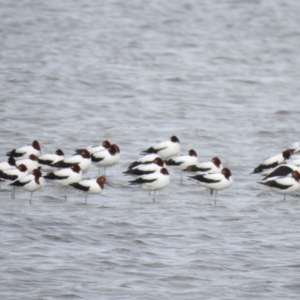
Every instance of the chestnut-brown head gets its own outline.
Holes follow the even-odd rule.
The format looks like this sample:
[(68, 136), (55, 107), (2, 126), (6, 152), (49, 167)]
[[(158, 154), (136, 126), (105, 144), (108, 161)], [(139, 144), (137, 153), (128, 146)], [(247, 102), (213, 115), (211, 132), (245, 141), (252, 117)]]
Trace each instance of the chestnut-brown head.
[(36, 140), (34, 140), (32, 144), (32, 147), (37, 150), (40, 151), (41, 150), (39, 142)]
[(300, 179), (300, 173), (298, 171), (294, 170), (292, 173), (292, 176), (298, 183)]
[(288, 149), (284, 151), (283, 150), (282, 154), (285, 160), (289, 159), (292, 154), (292, 151), (289, 149)]
[(80, 173), (81, 169), (79, 165), (80, 164), (75, 163), (71, 165), (71, 168), (74, 172), (79, 173)]
[(38, 161), (38, 157), (36, 155), (32, 154), (28, 157), (28, 158), (33, 161)]
[(23, 164), (22, 164), (17, 167), (21, 172), (26, 172), (27, 171), (27, 167)]
[(163, 162), (162, 158), (158, 157), (156, 157), (153, 162), (154, 163), (161, 167), (165, 166), (164, 165), (164, 160)]
[(194, 149), (190, 149), (189, 152), (189, 156), (192, 156), (197, 157), (197, 154), (195, 150)]
[(107, 149), (109, 149), (109, 148), (111, 145), (111, 143), (107, 140), (106, 140), (102, 142), (102, 146)]
[(168, 170), (166, 168), (162, 168), (160, 171), (160, 173), (161, 173), (165, 175), (169, 175)]
[(175, 136), (173, 136), (169, 139), (174, 143), (180, 143), (178, 138)]
[(227, 168), (223, 168), (221, 172), (223, 174), (228, 181), (229, 179), (229, 178), (231, 175), (231, 171)]
[(106, 180), (105, 176), (102, 176), (98, 177), (96, 181), (101, 188), (102, 190), (104, 187), (105, 182), (106, 184)]
[(56, 155), (60, 156), (64, 156), (64, 152), (60, 149), (57, 149), (55, 153)]
[(219, 168), (221, 164), (221, 160), (217, 157), (214, 157), (212, 160), (212, 161), (216, 166), (217, 167)]

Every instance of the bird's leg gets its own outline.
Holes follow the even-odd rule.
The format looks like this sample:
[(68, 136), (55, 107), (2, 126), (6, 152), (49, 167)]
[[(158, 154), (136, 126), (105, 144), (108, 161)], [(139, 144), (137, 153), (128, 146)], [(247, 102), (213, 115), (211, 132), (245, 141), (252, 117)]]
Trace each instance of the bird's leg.
[(154, 190), (153, 202), (155, 202), (155, 196), (156, 190)]
[(11, 199), (15, 199), (15, 187), (14, 185), (11, 189)]
[(216, 189), (215, 194), (214, 204), (216, 205), (217, 191)]

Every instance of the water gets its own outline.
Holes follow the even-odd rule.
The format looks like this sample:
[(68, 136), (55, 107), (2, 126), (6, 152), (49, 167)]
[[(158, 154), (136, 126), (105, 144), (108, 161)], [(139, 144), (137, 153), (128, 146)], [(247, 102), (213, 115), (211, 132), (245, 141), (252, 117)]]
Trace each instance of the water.
[[(298, 1), (183, 1), (174, 3), (162, 1), (108, 1), (99, 4), (89, 0), (79, 2), (70, 1), (1, 1), (1, 17), (0, 79), (2, 84), (0, 101), (2, 161), (6, 160), (5, 152), (38, 139), (44, 153), (52, 153), (60, 147), (70, 156), (75, 148), (98, 144), (107, 139), (120, 145), (122, 157), (120, 164), (108, 170), (108, 178), (114, 188), (106, 187), (102, 194), (88, 197), (88, 202), (84, 205), (84, 195), (71, 190), (65, 203), (62, 191), (49, 186), (35, 193), (30, 207), (28, 193), (17, 191), (15, 200), (11, 200), (8, 188), (2, 185), (0, 192), (1, 208), (0, 299), (284, 299), (298, 299), (300, 288), (299, 197), (289, 196), (284, 203), (282, 197), (257, 184), (259, 177), (247, 175), (263, 160), (286, 149), (292, 142), (299, 141), (299, 115), (300, 41)], [(170, 169), (172, 181), (169, 187), (157, 193), (157, 199), (154, 203), (145, 191), (127, 186), (127, 179), (122, 174), (128, 164), (139, 157), (140, 152), (154, 143), (168, 139), (172, 135), (179, 136), (183, 154), (194, 147), (201, 161), (206, 161), (217, 155), (233, 173), (234, 183), (232, 187), (219, 193), (216, 206), (208, 193), (199, 186), (187, 180), (180, 184), (180, 174)], [(98, 169), (92, 168), (86, 177), (96, 177)]]

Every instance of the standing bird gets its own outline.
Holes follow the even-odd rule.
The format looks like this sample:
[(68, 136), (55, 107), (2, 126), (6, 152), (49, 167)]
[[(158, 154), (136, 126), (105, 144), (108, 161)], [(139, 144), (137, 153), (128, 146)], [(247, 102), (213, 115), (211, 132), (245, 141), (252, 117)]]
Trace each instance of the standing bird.
[(82, 172), (82, 173), (86, 173), (90, 167), (92, 162), (91, 160), (91, 156), (87, 149), (82, 149), (80, 150), (76, 150), (76, 154), (75, 154), (72, 156), (64, 159), (55, 163), (52, 163), (51, 165), (57, 168), (69, 168), (74, 164), (78, 164)]
[(21, 178), (10, 183), (10, 185), (14, 186), (21, 187), (25, 190), (31, 192), (30, 201), (31, 202), (33, 192), (38, 190), (42, 188), (44, 185), (44, 179), (40, 170), (38, 169), (34, 169), (32, 172), (32, 174), (28, 174), (22, 177)]
[(68, 184), (72, 187), (78, 190), (82, 191), (86, 193), (85, 202), (86, 204), (88, 194), (97, 194), (101, 193), (104, 188), (104, 184), (107, 184), (106, 179), (104, 176), (101, 176), (96, 179), (92, 179), (80, 181), (76, 183), (74, 183)]
[(162, 167), (166, 166), (165, 165), (164, 162), (161, 157), (156, 157), (153, 162), (153, 163), (146, 164), (142, 164), (135, 167), (136, 168), (128, 169), (127, 171), (123, 172), (123, 174), (128, 175), (141, 176), (149, 174), (160, 171)]
[(14, 149), (6, 153), (7, 156), (11, 156), (18, 159), (28, 158), (31, 154), (33, 154), (37, 156), (40, 155), (41, 151), (40, 145), (38, 141), (36, 140), (32, 142), (32, 145), (24, 146)]
[(197, 174), (205, 174), (207, 173), (212, 174), (217, 173), (221, 173), (221, 172), (223, 168), (221, 161), (218, 157), (213, 157), (211, 161), (200, 163), (186, 167), (184, 170), (185, 171), (197, 172)]
[(149, 154), (156, 154), (160, 156), (161, 158), (165, 160), (170, 158), (178, 154), (180, 150), (180, 144), (179, 140), (176, 136), (172, 136), (168, 141), (158, 143), (152, 146), (146, 150), (141, 153), (142, 155)]
[(64, 158), (64, 153), (61, 149), (57, 149), (55, 153), (56, 154), (47, 154), (41, 155), (38, 157), (38, 161), (39, 165), (44, 172), (52, 172), (58, 169), (52, 165), (63, 160)]
[[(196, 151), (194, 149), (190, 149), (192, 150), (189, 150), (188, 155), (183, 156), (179, 156), (175, 158), (171, 158), (165, 161), (167, 166), (171, 166), (178, 170), (180, 170), (182, 171), (191, 166), (196, 165), (198, 161), (198, 159)], [(181, 184), (182, 182), (182, 172), (181, 173)]]
[(44, 176), (44, 178), (51, 181), (55, 184), (61, 187), (65, 187), (66, 189), (65, 200), (67, 200), (67, 189), (69, 185), (69, 184), (79, 182), (82, 178), (82, 172), (80, 166), (77, 164), (72, 164), (70, 168), (65, 168), (49, 173), (48, 174)]
[(300, 188), (300, 181), (299, 183), (300, 178), (300, 174), (298, 171), (294, 170), (291, 177), (290, 176), (282, 177), (277, 177), (277, 178), (259, 182), (258, 183), (265, 185), (269, 187), (274, 191), (278, 193), (284, 194), (284, 202), (286, 198), (286, 194), (290, 194), (295, 192), (299, 190)]
[(278, 165), (289, 159), (292, 154), (292, 150), (288, 149), (282, 152), (282, 153), (269, 158), (264, 161), (258, 166), (257, 166), (254, 170), (250, 175), (256, 173), (262, 173), (264, 174), (274, 168)]
[(94, 164), (98, 167), (99, 167), (99, 174), (101, 166), (104, 170), (103, 171), (103, 175), (105, 175), (106, 168), (114, 165), (119, 162), (120, 158), (120, 151), (119, 147), (115, 144), (113, 144), (107, 149), (101, 151), (95, 152), (97, 153), (92, 154), (91, 159)]
[(160, 172), (157, 172), (139, 177), (133, 181), (129, 181), (130, 185), (141, 185), (143, 189), (151, 190), (149, 191), (154, 190), (153, 202), (154, 200), (155, 202), (155, 196), (156, 190), (159, 190), (165, 188), (170, 182), (170, 177), (167, 169), (165, 168), (161, 168)]
[[(28, 174), (28, 172), (27, 167), (23, 164), (22, 164), (17, 167), (12, 168), (0, 171), (0, 179), (1, 179), (7, 183), (9, 184), (10, 183), (14, 181), (19, 179)], [(14, 196), (15, 189), (13, 186), (11, 189), (11, 199), (14, 199), (15, 195)]]
[(222, 173), (206, 174), (200, 174), (193, 176), (188, 176), (192, 179), (204, 186), (210, 190), (211, 196), (213, 193), (214, 190), (215, 192), (215, 196), (214, 203), (216, 204), (217, 191), (225, 189), (231, 186), (233, 181), (232, 174), (231, 176), (231, 171), (227, 168), (223, 168), (221, 172)]

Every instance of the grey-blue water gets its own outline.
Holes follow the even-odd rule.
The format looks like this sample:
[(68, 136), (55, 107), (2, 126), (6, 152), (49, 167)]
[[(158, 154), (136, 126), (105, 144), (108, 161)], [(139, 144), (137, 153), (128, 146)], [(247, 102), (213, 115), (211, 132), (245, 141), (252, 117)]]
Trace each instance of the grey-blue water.
[[(48, 186), (35, 193), (30, 207), (28, 194), (18, 189), (15, 200), (10, 199), (9, 188), (3, 185), (0, 191), (0, 297), (6, 299), (299, 299), (300, 255), (299, 229), (300, 200), (290, 195), (284, 203), (283, 197), (256, 183), (260, 177), (249, 174), (261, 161), (284, 150), (293, 142), (299, 141), (300, 15), (300, 1), (198, 1), (194, 0), (178, 1), (56, 1), (0, 1), (0, 71), (1, 161), (6, 160), (5, 153), (13, 148), (31, 143), (35, 139), (40, 141), (43, 153), (52, 153), (60, 147), (70, 156), (76, 148), (99, 144), (106, 139), (120, 145), (122, 158), (118, 165), (107, 170), (108, 179), (114, 188), (107, 187), (100, 195), (89, 196), (86, 205), (82, 194), (70, 190), (66, 203), (59, 189)], [(208, 192), (186, 178), (180, 185), (180, 174), (170, 169), (171, 185), (158, 192), (155, 203), (145, 190), (129, 187), (122, 173), (130, 162), (138, 158), (141, 151), (156, 142), (167, 140), (172, 135), (178, 136), (182, 146), (181, 155), (194, 147), (201, 161), (206, 161), (217, 155), (232, 172), (234, 180), (232, 187), (219, 193), (216, 206)], [(96, 177), (99, 171), (93, 166), (85, 177)]]

